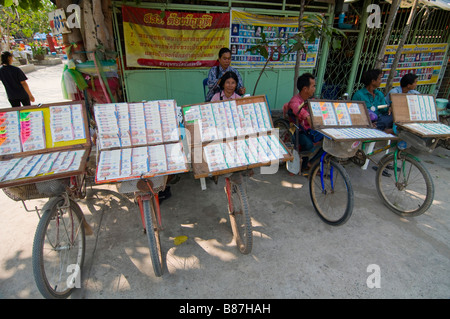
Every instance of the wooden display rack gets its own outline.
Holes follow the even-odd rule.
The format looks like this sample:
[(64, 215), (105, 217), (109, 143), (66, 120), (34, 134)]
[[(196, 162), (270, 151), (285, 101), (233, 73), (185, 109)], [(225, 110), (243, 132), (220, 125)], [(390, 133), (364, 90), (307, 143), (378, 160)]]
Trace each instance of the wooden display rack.
[[(382, 132), (372, 127), (369, 113), (364, 101), (333, 100), (313, 99), (307, 101), (312, 124), (312, 128), (318, 131), (333, 140), (338, 141), (392, 140), (397, 139), (394, 135)], [(346, 109), (348, 113), (342, 115), (342, 106)], [(330, 114), (332, 110), (335, 114)]]
[[(430, 95), (411, 95), (399, 93), (393, 93), (391, 95), (394, 123), (400, 127), (418, 136), (426, 138), (430, 137), (446, 138), (450, 137), (450, 130), (449, 126), (439, 122), (439, 117), (435, 101), (434, 96)], [(417, 108), (409, 105), (409, 98), (422, 102)], [(429, 128), (424, 130), (423, 128)]]
[[(0, 188), (19, 186), (33, 183), (65, 178), (85, 174), (87, 165), (87, 161), (91, 150), (91, 146), (87, 116), (84, 101), (73, 101), (71, 102), (66, 102), (47, 104), (36, 106), (17, 107), (4, 109), (0, 109), (0, 113), (14, 112), (25, 112), (42, 111), (44, 124), (44, 132), (46, 143), (46, 148), (9, 154), (0, 154), (0, 165), (4, 162), (12, 159), (31, 157), (35, 155), (41, 155), (60, 152), (71, 151), (83, 151), (84, 153), (81, 159), (78, 169), (62, 172), (52, 172), (31, 177), (27, 177), (0, 182)], [(69, 106), (71, 105), (76, 106), (81, 105), (82, 124), (84, 127), (84, 138), (74, 140), (70, 140), (55, 142), (50, 129), (50, 108), (54, 106)], [(19, 114), (19, 123), (20, 121), (20, 113)]]
[[(97, 167), (95, 181), (96, 184), (112, 183), (135, 180), (142, 178), (150, 178), (188, 172), (187, 164), (180, 135), (180, 129), (176, 114), (176, 100), (161, 100), (136, 103), (131, 103), (101, 104), (94, 106), (94, 111), (97, 116), (100, 107), (104, 110), (114, 108), (113, 113), (116, 112), (112, 119), (106, 118), (104, 119), (96, 118), (97, 126), (102, 125), (101, 121), (106, 124), (113, 122), (118, 131), (113, 134), (116, 138), (120, 136), (124, 133), (130, 139), (128, 145), (114, 145), (105, 147), (101, 147), (106, 139), (102, 139), (102, 134), (97, 130), (98, 137), (97, 150)], [(109, 152), (113, 152), (118, 151), (122, 153), (118, 161), (113, 164), (120, 166), (122, 170), (124, 166), (123, 155), (126, 151), (131, 161), (129, 165), (130, 175), (118, 176), (110, 178), (99, 178), (99, 172), (101, 168), (101, 156)], [(132, 165), (133, 159), (136, 159), (134, 152), (139, 148), (147, 148), (146, 155), (140, 158), (147, 161), (149, 171), (139, 174), (133, 172)], [(183, 168), (171, 169), (169, 167), (170, 158), (168, 153), (172, 146), (179, 146), (183, 156), (183, 163), (177, 163)], [(163, 139), (164, 129), (161, 113), (166, 113), (174, 116), (169, 118), (173, 125), (174, 133), (176, 128), (176, 137), (173, 135), (170, 140)], [(151, 172), (151, 167), (157, 160), (153, 162), (149, 152), (151, 147), (158, 148), (160, 152), (159, 155), (165, 155), (159, 159), (161, 163), (165, 161), (165, 170), (161, 170), (156, 172)], [(150, 131), (155, 131), (151, 126), (151, 122), (158, 123), (160, 132), (160, 140), (151, 142), (148, 133)], [(125, 127), (127, 128), (123, 133), (121, 130), (122, 125), (120, 121), (123, 114), (119, 114), (117, 110), (124, 105), (127, 110)], [(139, 129), (143, 140), (138, 143), (133, 142), (136, 136), (132, 127)], [(170, 102), (174, 109), (169, 111), (166, 107), (158, 106), (158, 102)], [(149, 112), (156, 112), (159, 114), (145, 114), (147, 104)], [(133, 119), (133, 112), (139, 113)], [(140, 121), (132, 125), (133, 120)], [(109, 133), (104, 136), (111, 137)], [(130, 111), (132, 106), (134, 111)]]
[[(262, 162), (212, 171), (209, 168), (204, 150), (208, 145), (223, 144), (232, 141), (244, 140), (253, 137), (268, 136), (272, 135), (273, 128), (273, 124), (265, 95), (259, 95), (261, 96), (246, 97), (234, 100), (201, 103), (197, 104), (183, 106), (183, 113), (185, 128), (188, 133), (188, 143), (191, 149), (191, 164), (195, 179), (201, 179), (210, 176), (216, 176), (263, 166), (267, 166), (271, 164), (271, 161)], [(270, 127), (267, 131), (250, 134), (235, 135), (226, 139), (222, 138), (202, 142), (199, 123), (198, 121), (190, 122), (186, 121), (185, 111), (193, 106), (198, 106), (223, 102), (227, 102), (229, 101), (235, 101), (237, 106), (240, 106), (252, 103), (264, 103), (265, 107), (264, 113), (265, 111), (268, 116), (268, 121), (270, 121)], [(283, 162), (293, 160), (293, 157), (283, 142), (278, 137), (277, 140), (285, 152), (278, 160)]]

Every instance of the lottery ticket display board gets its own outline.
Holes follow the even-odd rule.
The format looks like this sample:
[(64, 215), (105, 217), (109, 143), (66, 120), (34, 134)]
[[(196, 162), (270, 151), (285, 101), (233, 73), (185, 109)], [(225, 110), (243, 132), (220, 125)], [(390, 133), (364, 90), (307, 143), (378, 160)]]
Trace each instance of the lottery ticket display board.
[(99, 104), (94, 106), (94, 112), (97, 125), (98, 143), (98, 159), (96, 177), (96, 184), (106, 183), (180, 173), (188, 171), (186, 158), (180, 136), (180, 129), (177, 117), (177, 106), (175, 100), (160, 100), (137, 103), (121, 103)]
[(88, 124), (84, 102), (71, 102), (57, 103), (38, 106), (17, 107), (0, 110), (0, 188), (16, 186), (49, 180), (62, 178), (84, 174), (90, 150), (90, 140)]
[(349, 141), (353, 140), (357, 141), (372, 140), (379, 140), (398, 139), (394, 135), (372, 128), (367, 108), (363, 101), (322, 100), (318, 99), (308, 100), (308, 105), (313, 128), (335, 141)]
[(449, 126), (439, 122), (439, 117), (435, 101), (434, 96), (430, 95), (422, 95), (402, 94), (391, 94), (392, 107), (394, 122), (399, 126), (421, 137), (438, 137), (445, 138), (450, 137), (450, 128)]
[(232, 100), (220, 101), (186, 106), (182, 107), (185, 126), (189, 136), (188, 141), (191, 148), (191, 162), (195, 178), (219, 175), (261, 166), (269, 165), (274, 162), (292, 160), (292, 156), (274, 130), (267, 102), (265, 96), (255, 96)]

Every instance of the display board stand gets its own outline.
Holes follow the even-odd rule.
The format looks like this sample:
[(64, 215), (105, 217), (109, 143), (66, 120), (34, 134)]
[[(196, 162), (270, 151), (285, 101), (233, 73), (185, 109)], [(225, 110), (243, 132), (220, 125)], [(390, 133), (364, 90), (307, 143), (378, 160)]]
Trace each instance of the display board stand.
[(312, 127), (329, 138), (336, 141), (354, 141), (377, 140), (393, 140), (398, 138), (395, 135), (389, 134), (373, 128), (370, 119), (368, 111), (364, 102), (360, 101), (330, 100), (312, 99), (307, 102), (311, 118)]
[(177, 108), (175, 100), (162, 100), (137, 103), (123, 103), (99, 104), (94, 106), (94, 112), (97, 125), (98, 137), (98, 151), (97, 168), (95, 181), (97, 184), (118, 182), (180, 173), (188, 171), (186, 158), (180, 136), (180, 127), (177, 118)]
[(185, 126), (188, 137), (188, 143), (191, 149), (191, 163), (195, 178), (200, 179), (210, 176), (215, 176), (268, 165), (274, 162), (293, 160), (292, 155), (275, 133), (267, 101), (265, 96), (255, 96), (231, 100), (189, 105), (182, 107)]
[(0, 110), (0, 188), (11, 187), (85, 174), (91, 146), (87, 116), (84, 102), (76, 101), (21, 107), (9, 108)]
[(439, 123), (439, 117), (434, 97), (435, 96), (429, 95), (395, 94), (391, 94), (394, 122), (400, 127), (414, 134), (425, 138), (432, 137), (445, 138), (450, 137), (450, 127), (442, 123)]

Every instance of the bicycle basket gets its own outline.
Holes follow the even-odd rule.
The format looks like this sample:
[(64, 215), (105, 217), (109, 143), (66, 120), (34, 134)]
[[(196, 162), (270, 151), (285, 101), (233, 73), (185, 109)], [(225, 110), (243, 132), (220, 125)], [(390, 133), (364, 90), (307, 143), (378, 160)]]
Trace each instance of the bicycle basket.
[(16, 201), (29, 200), (33, 199), (46, 198), (56, 196), (64, 192), (70, 183), (70, 178), (65, 178), (63, 179), (51, 180), (18, 186), (10, 187), (3, 189), (4, 193), (10, 198)]
[(356, 153), (359, 148), (360, 150), (361, 143), (358, 141), (338, 141), (332, 140), (328, 138), (323, 138), (323, 149), (328, 153), (336, 157), (343, 158), (348, 158), (353, 157)]
[[(140, 191), (137, 186), (137, 181), (138, 183), (139, 179), (135, 179), (137, 180), (124, 181), (117, 185), (118, 192), (121, 193), (125, 193), (123, 194), (130, 193), (138, 192)], [(157, 193), (165, 189), (168, 177), (169, 176), (155, 176), (157, 177), (149, 178), (153, 185), (153, 190), (156, 194)]]
[(410, 147), (419, 152), (423, 152), (430, 153), (435, 149), (436, 143), (435, 144), (436, 139), (434, 138), (422, 138), (410, 132), (409, 132), (402, 130), (397, 134), (399, 138), (407, 143), (407, 147)]

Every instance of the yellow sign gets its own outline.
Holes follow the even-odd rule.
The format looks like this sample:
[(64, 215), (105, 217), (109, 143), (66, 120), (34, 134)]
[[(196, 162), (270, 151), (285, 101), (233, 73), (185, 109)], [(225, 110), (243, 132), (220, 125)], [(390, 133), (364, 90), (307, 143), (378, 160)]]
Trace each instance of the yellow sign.
[[(406, 45), (403, 47), (397, 69), (395, 71), (393, 86), (400, 86), (400, 80), (406, 73), (415, 73), (418, 77), (418, 85), (432, 84), (436, 84), (438, 80), (441, 69), (443, 65), (445, 53), (446, 53), (448, 44), (444, 43), (442, 44), (428, 44)], [(386, 47), (384, 58), (384, 64), (382, 68), (383, 74), (381, 87), (385, 87), (398, 46), (396, 45), (390, 45)]]
[(230, 18), (229, 12), (224, 14), (172, 12), (146, 9), (134, 7), (122, 6), (124, 35), (127, 67), (177, 68), (210, 67), (216, 64), (218, 51), (223, 47), (228, 47)]

